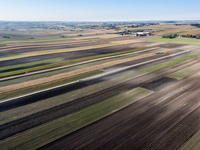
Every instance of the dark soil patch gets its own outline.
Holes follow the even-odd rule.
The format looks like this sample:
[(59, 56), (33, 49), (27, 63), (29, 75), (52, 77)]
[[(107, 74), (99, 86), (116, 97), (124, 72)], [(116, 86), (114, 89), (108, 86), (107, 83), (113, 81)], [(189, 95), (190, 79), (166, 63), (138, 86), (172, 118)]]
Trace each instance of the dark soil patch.
[(148, 83), (145, 84), (141, 87), (146, 88), (150, 90), (157, 91), (158, 91), (164, 88), (177, 81), (179, 80), (177, 80), (172, 78), (166, 77), (162, 77), (158, 79)]

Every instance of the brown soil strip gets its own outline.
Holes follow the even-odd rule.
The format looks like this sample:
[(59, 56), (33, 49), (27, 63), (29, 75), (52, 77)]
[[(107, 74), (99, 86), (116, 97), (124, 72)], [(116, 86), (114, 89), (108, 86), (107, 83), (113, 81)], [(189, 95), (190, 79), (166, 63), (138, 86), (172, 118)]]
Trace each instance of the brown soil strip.
[[(102, 64), (89, 67), (77, 70), (76, 70), (69, 72), (56, 75), (52, 76), (29, 81), (18, 84), (11, 85), (3, 87), (0, 88), (0, 93), (2, 93), (10, 91), (18, 90), (20, 88), (24, 88), (44, 83), (49, 82), (60, 79), (64, 78), (68, 76), (70, 77), (71, 76), (95, 70), (118, 64), (139, 59), (156, 55), (156, 53), (148, 53), (150, 54), (146, 54), (139, 56), (138, 56), (131, 58), (120, 60), (115, 61)], [(159, 52), (165, 53), (176, 50), (174, 49), (167, 49)]]
[(21, 77), (22, 77), (35, 74), (42, 73), (44, 72), (56, 70), (70, 67), (79, 65), (92, 62), (98, 61), (100, 60), (113, 58), (123, 56), (132, 54), (140, 52), (150, 51), (151, 50), (157, 49), (160, 47), (156, 47), (152, 48), (143, 50), (130, 53), (129, 53), (118, 55), (106, 57), (95, 59), (90, 60), (82, 62), (77, 63), (64, 66), (53, 68), (39, 71), (33, 72), (27, 73), (29, 74), (23, 74), (15, 76), (8, 77), (0, 79), (0, 81), (2, 81), (16, 78)]

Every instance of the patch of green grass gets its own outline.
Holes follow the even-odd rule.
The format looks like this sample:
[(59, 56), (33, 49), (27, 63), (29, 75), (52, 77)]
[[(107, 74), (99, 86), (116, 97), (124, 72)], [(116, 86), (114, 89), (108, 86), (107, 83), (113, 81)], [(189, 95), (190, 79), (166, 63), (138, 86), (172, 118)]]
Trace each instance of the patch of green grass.
[(164, 43), (168, 43), (183, 44), (196, 45), (200, 45), (200, 39), (192, 38), (183, 38), (179, 37), (177, 38), (169, 39), (165, 38), (161, 38), (155, 39), (147, 40), (147, 42), (155, 42)]
[(2, 100), (10, 98), (19, 96), (24, 95), (30, 93), (31, 93), (42, 90), (57, 86), (64, 84), (65, 84), (82, 79), (90, 77), (103, 73), (103, 71), (99, 70), (95, 70), (90, 72), (80, 74), (78, 75), (73, 76), (69, 78), (66, 78), (51, 82), (49, 82), (45, 84), (35, 86), (26, 88), (25, 89), (21, 89), (16, 91), (5, 93), (0, 94), (0, 100)]
[(35, 65), (46, 63), (52, 62), (55, 61), (63, 60), (63, 58), (53, 58), (55, 59), (50, 59), (34, 62), (28, 63), (16, 65), (3, 67), (0, 68), (0, 71), (12, 69), (17, 68), (30, 66)]
[(120, 110), (141, 99), (152, 94), (154, 92), (141, 88), (136, 88), (127, 92), (113, 97), (101, 102), (88, 107), (76, 112), (59, 118), (31, 129), (15, 135), (9, 138), (0, 141), (0, 145), (2, 149), (13, 149), (11, 148), (20, 149), (30, 149), (28, 150), (36, 149), (51, 142), (56, 140), (73, 132), (86, 126), (115, 112)]
[(200, 129), (198, 129), (184, 144), (178, 149), (180, 150), (199, 150), (200, 148)]
[(111, 56), (127, 53), (133, 52), (136, 51), (143, 50), (148, 48), (150, 47), (144, 47), (146, 48), (142, 48), (130, 50), (118, 52), (106, 54), (94, 56), (86, 57), (72, 60), (61, 62), (45, 65), (35, 67), (24, 69), (8, 72), (2, 73), (1, 72), (0, 77), (4, 77), (20, 74), (28, 72), (31, 72), (41, 70), (47, 69), (60, 66), (69, 64), (78, 62), (90, 60), (100, 58)]
[(142, 72), (152, 72), (163, 68), (168, 67), (173, 65), (187, 60), (195, 57), (199, 56), (200, 54), (197, 54), (193, 55), (185, 56), (179, 59), (168, 61), (170, 62), (166, 62), (156, 65), (146, 68), (139, 70)]
[(199, 66), (200, 64), (198, 63), (193, 65), (192, 65), (188, 67), (182, 69), (167, 75), (167, 77), (174, 78), (180, 80), (184, 78), (197, 72), (200, 71), (200, 67)]
[(186, 32), (188, 31), (179, 31), (181, 32), (177, 32), (165, 34), (161, 35), (162, 36), (168, 36), (174, 34), (181, 34)]
[(33, 40), (35, 39), (31, 40), (15, 40), (5, 41), (1, 41), (0, 44), (4, 44), (17, 43), (35, 43), (50, 42), (63, 41), (67, 41), (72, 40), (74, 39), (63, 38), (61, 39), (55, 39), (41, 40)]

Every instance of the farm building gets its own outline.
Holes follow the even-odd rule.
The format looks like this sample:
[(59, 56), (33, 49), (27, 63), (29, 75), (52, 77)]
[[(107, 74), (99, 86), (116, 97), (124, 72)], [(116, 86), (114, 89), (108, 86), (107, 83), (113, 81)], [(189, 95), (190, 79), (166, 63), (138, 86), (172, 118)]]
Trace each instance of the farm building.
[(138, 36), (146, 36), (150, 34), (150, 32), (132, 32), (133, 35)]

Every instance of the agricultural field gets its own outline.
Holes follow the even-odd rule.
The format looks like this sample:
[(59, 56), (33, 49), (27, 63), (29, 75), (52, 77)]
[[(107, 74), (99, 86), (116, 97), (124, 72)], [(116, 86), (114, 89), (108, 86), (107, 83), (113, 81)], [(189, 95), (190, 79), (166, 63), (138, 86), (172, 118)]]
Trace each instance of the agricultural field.
[[(11, 38), (0, 38), (0, 149), (31, 149), (47, 150), (64, 149), (68, 150), (81, 149), (164, 149), (177, 150), (199, 149), (200, 120), (199, 116), (200, 110), (200, 85), (199, 81), (200, 75), (200, 39), (184, 38), (165, 39), (160, 36), (174, 33), (183, 34), (194, 31), (200, 33), (198, 29), (188, 25), (179, 26), (171, 24), (157, 24), (139, 27), (133, 29), (150, 29), (155, 31), (153, 35), (137, 37), (132, 35), (105, 34), (111, 32), (116, 32), (117, 28), (111, 30), (110, 26), (102, 28), (86, 29), (80, 25), (76, 27), (57, 26), (53, 25), (46, 29), (17, 29), (13, 31), (0, 29), (0, 36), (5, 34)], [(119, 31), (125, 30), (124, 25), (116, 25)], [(33, 38), (30, 40), (30, 32)]]

